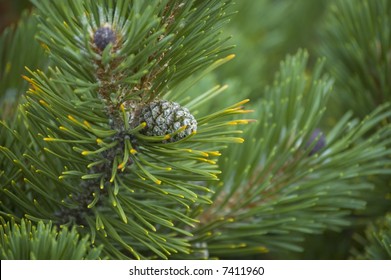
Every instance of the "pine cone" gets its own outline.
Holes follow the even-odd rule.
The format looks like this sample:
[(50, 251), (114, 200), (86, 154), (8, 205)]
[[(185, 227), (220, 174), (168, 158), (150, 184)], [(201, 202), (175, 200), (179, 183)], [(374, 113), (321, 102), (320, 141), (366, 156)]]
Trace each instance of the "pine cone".
[(109, 43), (113, 43), (114, 44), (116, 40), (116, 34), (114, 30), (110, 27), (108, 26), (104, 26), (97, 29), (94, 34), (94, 38), (93, 39), (95, 44), (98, 48), (99, 50), (103, 51), (105, 48)]
[(141, 132), (142, 134), (150, 136), (161, 136), (173, 133), (186, 124), (186, 129), (167, 140), (169, 142), (175, 142), (188, 136), (197, 130), (197, 121), (187, 108), (181, 107), (178, 103), (164, 100), (156, 100), (144, 105), (144, 106), (139, 109), (139, 112), (136, 117), (137, 119), (136, 123), (139, 124), (146, 121), (146, 127)]
[[(313, 146), (309, 154), (311, 156), (317, 153), (321, 150), (326, 146), (326, 139), (323, 132), (319, 129), (315, 129), (311, 134), (310, 139), (306, 144), (306, 148), (307, 148), (313, 145)], [(317, 142), (314, 144), (315, 140)]]

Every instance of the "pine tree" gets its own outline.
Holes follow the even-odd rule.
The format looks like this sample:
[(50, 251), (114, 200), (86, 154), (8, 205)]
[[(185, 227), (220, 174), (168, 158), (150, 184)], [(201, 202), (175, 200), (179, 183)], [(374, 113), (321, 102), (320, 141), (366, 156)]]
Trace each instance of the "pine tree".
[[(391, 157), (388, 94), (389, 6), (387, 1), (360, 0), (358, 6), (346, 1), (321, 1), (321, 6), (309, 0), (294, 3), (290, 1), (245, 1), (235, 5), (230, 1), (121, 0), (43, 1), (33, 0), (33, 11), (24, 13), (17, 25), (6, 29), (0, 37), (0, 217), (0, 259), (174, 259), (301, 258), (315, 255), (317, 239), (327, 240), (327, 234), (352, 231), (348, 251), (327, 256), (325, 241), (319, 248), (324, 254), (313, 258), (345, 258), (378, 259), (391, 258), (391, 233), (387, 184)], [(268, 14), (255, 22), (245, 11)], [(304, 24), (297, 20), (307, 13), (315, 15)], [(232, 40), (238, 45), (238, 57), (234, 60)], [(379, 208), (371, 203), (380, 197), (384, 200)], [(300, 36), (295, 36), (296, 28), (306, 28)], [(369, 27), (362, 36), (360, 26)], [(288, 10), (291, 16), (281, 21)]]

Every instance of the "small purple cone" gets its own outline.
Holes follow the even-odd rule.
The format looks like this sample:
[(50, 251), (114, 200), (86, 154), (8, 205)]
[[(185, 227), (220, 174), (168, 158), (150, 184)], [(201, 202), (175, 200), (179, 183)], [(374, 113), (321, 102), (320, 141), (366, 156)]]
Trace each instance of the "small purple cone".
[(114, 31), (109, 27), (105, 26), (107, 27), (101, 27), (95, 31), (94, 35), (94, 39), (93, 39), (96, 46), (102, 51), (104, 50), (106, 46), (110, 43), (114, 43), (116, 39), (116, 35)]
[[(326, 145), (326, 139), (323, 132), (319, 129), (315, 129), (311, 134), (310, 140), (306, 143), (306, 148), (308, 148), (311, 146), (312, 148), (309, 154), (311, 156), (315, 154), (325, 147)], [(315, 145), (314, 145), (313, 141), (317, 141)]]

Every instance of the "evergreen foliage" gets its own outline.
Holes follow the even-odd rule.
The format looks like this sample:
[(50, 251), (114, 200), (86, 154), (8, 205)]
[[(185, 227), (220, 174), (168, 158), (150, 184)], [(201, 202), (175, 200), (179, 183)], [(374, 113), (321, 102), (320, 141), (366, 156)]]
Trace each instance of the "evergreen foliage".
[[(118, 0), (53, 0), (32, 0), (34, 11), (23, 14), (18, 25), (5, 29), (0, 38), (0, 177), (1, 259), (139, 259), (296, 258), (310, 256), (316, 249), (310, 242), (318, 242), (332, 232), (351, 231), (358, 242), (342, 258), (390, 259), (389, 178), (391, 158), (389, 87), (389, 20), (391, 12), (388, 1), (359, 0), (357, 5), (351, 1), (244, 1), (232, 6), (232, 1)], [(227, 33), (233, 33), (239, 57), (231, 62), (234, 57)], [(380, 198), (382, 207), (375, 211), (373, 201)], [(332, 258), (341, 258), (340, 251), (336, 249)], [(313, 15), (304, 21), (302, 15)], [(379, 222), (370, 223), (375, 216)]]
[[(322, 38), (324, 43), (320, 48), (320, 54), (327, 56), (328, 60), (327, 67), (336, 79), (336, 92), (335, 99), (339, 99), (340, 109), (350, 108), (356, 116), (363, 117), (382, 104), (390, 102), (390, 62), (391, 34), (390, 30), (391, 6), (389, 1), (376, 1), (360, 0), (355, 2), (345, 1), (336, 1), (329, 7), (324, 27), (322, 29)], [(368, 202), (368, 208), (363, 214), (371, 220), (367, 229), (363, 232), (355, 235), (368, 237), (368, 242), (363, 242), (363, 237), (359, 238), (361, 245), (365, 244), (365, 253), (359, 254), (359, 258), (379, 259), (384, 258), (390, 259), (387, 237), (391, 232), (387, 226), (380, 226), (380, 224), (387, 224), (387, 215), (391, 210), (390, 194), (391, 188), (389, 176), (379, 176), (370, 178), (376, 185), (375, 191), (368, 194), (366, 198)], [(389, 123), (389, 118), (386, 119), (376, 129)], [(377, 225), (372, 224), (372, 220), (378, 220)], [(390, 169), (387, 164), (383, 169)]]
[(35, 226), (29, 221), (22, 219), (20, 226), (14, 221), (5, 223), (3, 219), (0, 228), (0, 245), (1, 243), (0, 255), (1, 259), (16, 260), (24, 259), (37, 260), (69, 260), (92, 259), (98, 259), (102, 248), (90, 248), (90, 242), (87, 235), (81, 239), (75, 228), (69, 231), (66, 227), (59, 231), (49, 223), (45, 224), (41, 221)]
[(357, 250), (353, 250), (353, 255), (358, 259), (383, 260), (387, 259), (391, 259), (391, 215), (389, 214), (372, 224), (366, 229), (365, 236), (356, 236), (357, 241), (365, 247), (362, 253)]
[[(134, 124), (138, 109), (175, 89), (175, 84), (180, 82), (184, 75), (189, 76), (200, 68), (206, 68), (219, 58), (223, 50), (222, 43), (216, 36), (220, 24), (226, 20), (224, 9), (226, 3), (211, 2), (208, 6), (198, 1), (183, 5), (170, 1), (155, 1), (147, 4), (143, 1), (88, 1), (84, 3), (72, 1), (40, 1), (35, 3), (38, 10), (41, 31), (37, 37), (48, 53), (53, 65), (46, 73), (40, 70), (30, 72), (31, 77), (24, 76), (31, 86), (21, 107), (20, 116), (28, 129), (27, 139), (19, 150), (15, 151), (5, 146), (0, 149), (21, 174), (20, 180), (8, 179), (2, 190), (3, 196), (18, 205), (17, 212), (7, 208), (6, 216), (22, 215), (34, 221), (52, 221), (56, 224), (70, 226), (74, 224), (85, 227), (79, 231), (91, 233), (91, 243), (105, 244), (104, 252), (112, 258), (128, 258), (165, 257), (177, 253), (189, 253), (188, 237), (193, 235), (189, 230), (198, 220), (191, 214), (193, 206), (212, 202), (206, 195), (212, 191), (201, 182), (217, 180), (218, 169), (215, 162), (222, 146), (217, 143), (244, 142), (241, 138), (230, 136), (241, 132), (229, 129), (232, 125), (225, 117), (246, 112), (242, 107), (246, 100), (210, 114), (197, 116), (198, 128), (174, 143), (165, 143), (185, 131), (189, 124), (185, 122), (166, 135), (145, 135), (142, 131), (148, 123), (143, 122)], [(114, 44), (110, 42), (103, 50), (94, 43), (94, 33), (102, 25), (109, 25), (116, 29), (117, 38)], [(182, 105), (194, 112), (203, 102), (193, 103), (193, 99)], [(219, 87), (198, 96), (202, 98), (220, 91)], [(8, 127), (3, 127), (20, 140), (22, 135)], [(221, 131), (215, 128), (229, 128)]]
[[(387, 107), (378, 108), (373, 114), (363, 121), (352, 120), (349, 113), (344, 116), (326, 136), (326, 146), (313, 154), (314, 141), (309, 141), (312, 137), (311, 133), (319, 124), (331, 91), (332, 80), (322, 74), (323, 61), (319, 61), (312, 71), (312, 77), (307, 77), (306, 70), (308, 56), (306, 52), (301, 51), (293, 56), (288, 56), (282, 64), (273, 84), (265, 90), (265, 98), (259, 101), (255, 106), (258, 122), (244, 132), (244, 137), (250, 144), (238, 147), (229, 147), (221, 162), (223, 172), (220, 185), (213, 197), (214, 204), (202, 215), (201, 224), (206, 222), (205, 230), (216, 229), (216, 236), (208, 244), (219, 244), (207, 246), (214, 253), (213, 246), (219, 248), (216, 253), (221, 256), (240, 254), (241, 250), (247, 254), (267, 251), (288, 250), (303, 250), (297, 243), (303, 239), (303, 234), (313, 234), (320, 233), (326, 229), (338, 230), (350, 224), (348, 216), (352, 211), (365, 208), (364, 193), (372, 189), (371, 184), (362, 180), (358, 182), (359, 177), (390, 172), (382, 168), (390, 163), (388, 159), (378, 160), (384, 156), (389, 155), (389, 127), (379, 131), (366, 141), (361, 138), (390, 114)], [(205, 233), (209, 238), (214, 235)]]

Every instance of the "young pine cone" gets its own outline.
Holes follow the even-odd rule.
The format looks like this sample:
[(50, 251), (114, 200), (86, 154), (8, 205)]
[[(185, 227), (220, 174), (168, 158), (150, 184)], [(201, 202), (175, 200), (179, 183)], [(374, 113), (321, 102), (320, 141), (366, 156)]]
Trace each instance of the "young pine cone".
[(181, 107), (178, 103), (164, 100), (155, 100), (141, 107), (136, 117), (136, 123), (139, 124), (146, 121), (146, 127), (140, 132), (143, 134), (149, 136), (163, 136), (168, 134), (172, 134), (178, 131), (181, 127), (186, 126), (184, 130), (176, 134), (167, 140), (167, 142), (176, 142), (194, 133), (197, 129), (197, 121), (187, 108)]
[[(326, 145), (326, 139), (323, 132), (319, 129), (315, 129), (311, 134), (310, 139), (306, 144), (306, 146), (307, 148), (311, 146), (313, 147), (309, 153), (310, 157), (311, 156), (317, 153), (323, 149)], [(316, 142), (316, 143), (313, 142), (317, 141)]]
[(114, 30), (111, 27), (107, 26), (102, 26), (95, 31), (94, 35), (93, 40), (95, 44), (98, 48), (99, 50), (103, 51), (109, 43), (110, 43), (114, 44), (116, 40), (116, 34)]

